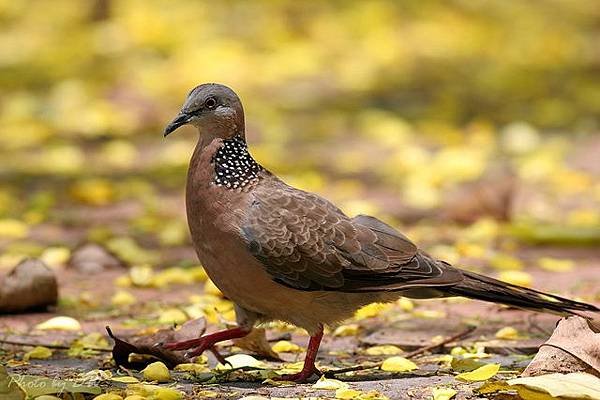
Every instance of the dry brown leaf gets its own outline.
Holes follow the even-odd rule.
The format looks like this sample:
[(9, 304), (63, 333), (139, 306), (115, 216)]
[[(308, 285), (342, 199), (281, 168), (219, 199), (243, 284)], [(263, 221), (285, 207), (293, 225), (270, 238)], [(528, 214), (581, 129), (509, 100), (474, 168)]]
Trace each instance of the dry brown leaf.
[(233, 340), (233, 343), (238, 347), (247, 350), (271, 360), (281, 361), (281, 360), (277, 353), (273, 351), (266, 338), (266, 332), (264, 328), (254, 328), (248, 335), (242, 338)]
[(549, 340), (541, 346), (540, 350), (533, 360), (523, 372), (523, 376), (535, 376), (558, 372), (562, 373), (585, 372), (600, 377), (600, 341), (600, 333), (595, 333), (590, 327), (588, 321), (580, 317), (570, 317), (561, 319)]
[[(170, 369), (179, 364), (187, 362), (187, 360), (183, 355), (184, 352), (167, 350), (158, 344), (162, 343), (188, 340), (198, 338), (205, 332), (206, 326), (206, 322), (203, 317), (185, 323), (178, 329), (162, 329), (151, 335), (143, 336), (135, 339), (130, 342), (121, 339), (114, 335), (108, 326), (106, 327), (108, 334), (115, 342), (112, 352), (116, 364), (128, 368), (140, 370), (157, 359), (163, 361)], [(138, 361), (129, 361), (130, 354), (148, 355), (154, 359), (146, 359)]]

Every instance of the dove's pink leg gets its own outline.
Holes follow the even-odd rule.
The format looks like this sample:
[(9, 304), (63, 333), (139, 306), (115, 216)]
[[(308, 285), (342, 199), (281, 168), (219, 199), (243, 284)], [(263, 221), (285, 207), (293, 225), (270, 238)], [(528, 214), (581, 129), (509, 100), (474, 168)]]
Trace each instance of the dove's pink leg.
[(250, 331), (250, 329), (243, 327), (238, 327), (230, 329), (224, 330), (205, 335), (199, 338), (185, 341), (167, 343), (162, 346), (168, 350), (184, 350), (194, 348), (191, 352), (186, 353), (186, 357), (192, 357), (200, 355), (206, 350), (211, 349), (216, 343), (232, 339), (240, 338), (246, 336)]
[(299, 383), (307, 381), (313, 374), (321, 375), (321, 372), (315, 367), (315, 362), (318, 351), (323, 335), (323, 329), (322, 326), (316, 334), (311, 336), (308, 346), (304, 362), (303, 368), (300, 372), (295, 374), (285, 375), (275, 378), (275, 380), (288, 381), (293, 381)]

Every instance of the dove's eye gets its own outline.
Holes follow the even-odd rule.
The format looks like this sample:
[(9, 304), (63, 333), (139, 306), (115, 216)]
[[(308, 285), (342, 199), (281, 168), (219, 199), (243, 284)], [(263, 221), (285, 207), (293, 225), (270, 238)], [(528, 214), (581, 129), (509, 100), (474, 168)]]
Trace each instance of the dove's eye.
[(209, 109), (213, 109), (216, 107), (217, 103), (216, 99), (214, 97), (211, 97), (207, 98), (204, 104), (205, 107)]

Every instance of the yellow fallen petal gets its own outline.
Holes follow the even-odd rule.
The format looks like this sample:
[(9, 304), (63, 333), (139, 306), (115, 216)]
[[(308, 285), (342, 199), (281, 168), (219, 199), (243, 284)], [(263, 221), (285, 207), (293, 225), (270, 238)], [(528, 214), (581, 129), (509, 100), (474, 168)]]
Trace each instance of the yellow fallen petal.
[(176, 308), (173, 308), (162, 311), (157, 321), (162, 324), (182, 324), (188, 320), (188, 317), (183, 311)]
[(42, 330), (70, 330), (74, 331), (77, 330), (81, 330), (81, 326), (79, 322), (73, 318), (64, 316), (57, 316), (39, 324), (35, 326), (35, 329)]
[(208, 279), (205, 284), (204, 289), (204, 293), (216, 296), (223, 297), (223, 295), (219, 288), (209, 279)]
[(117, 382), (131, 384), (135, 383), (139, 383), (139, 381), (136, 377), (130, 376), (118, 376), (116, 377), (112, 377), (111, 380)]
[(438, 310), (415, 310), (417, 311), (413, 311), (412, 315), (419, 318), (430, 319), (440, 319), (445, 317), (446, 313), (442, 311)]
[(183, 364), (179, 364), (173, 369), (176, 371), (184, 372), (197, 373), (201, 373), (210, 371), (210, 370), (207, 366), (203, 364), (193, 363), (181, 363)]
[(336, 390), (335, 394), (335, 398), (337, 399), (348, 400), (360, 398), (359, 397), (363, 393), (357, 390), (346, 388), (341, 388)]
[(397, 302), (398, 306), (404, 311), (408, 312), (413, 311), (414, 307), (414, 303), (410, 299), (403, 297), (401, 297)]
[(127, 306), (135, 303), (136, 299), (132, 294), (128, 292), (123, 290), (119, 290), (112, 296), (111, 300), (111, 304), (114, 306)]
[(500, 368), (500, 364), (487, 364), (472, 371), (459, 374), (456, 377), (457, 379), (467, 381), (483, 381), (489, 379), (495, 375), (496, 375)]
[(336, 328), (333, 333), (334, 336), (342, 336), (340, 337), (349, 336), (354, 336), (358, 334), (359, 329), (359, 325), (357, 324), (349, 324), (347, 325), (342, 325)]
[(104, 179), (88, 179), (77, 182), (71, 187), (70, 192), (71, 197), (83, 203), (95, 206), (100, 206), (108, 204), (114, 199), (115, 191), (112, 182)]
[(449, 400), (454, 397), (457, 393), (457, 391), (451, 388), (433, 388), (432, 390), (433, 400)]
[(396, 346), (392, 345), (380, 345), (378, 346), (373, 346), (365, 350), (365, 354), (376, 356), (383, 355), (397, 355), (403, 353), (403, 350)]
[(380, 368), (384, 371), (391, 372), (404, 372), (411, 371), (419, 368), (415, 363), (403, 357), (399, 356), (394, 356), (384, 360)]
[(379, 315), (383, 312), (391, 308), (392, 306), (391, 304), (377, 303), (373, 303), (362, 307), (355, 312), (354, 319), (359, 320), (375, 317)]
[(458, 346), (451, 349), (450, 354), (454, 356), (462, 355), (468, 352), (467, 351), (467, 350), (462, 347)]
[(143, 287), (147, 287), (152, 286), (154, 277), (154, 271), (150, 266), (146, 265), (137, 265), (131, 267), (129, 271), (129, 276), (132, 283), (136, 286)]
[(116, 278), (115, 278), (114, 282), (116, 286), (121, 287), (130, 287), (132, 286), (132, 282), (130, 277), (127, 275), (123, 275)]
[(313, 386), (314, 389), (329, 390), (347, 389), (349, 387), (347, 383), (334, 379), (329, 379), (322, 376)]
[(61, 267), (65, 265), (69, 259), (71, 253), (69, 248), (63, 247), (50, 247), (45, 249), (39, 258), (49, 266), (54, 268)]
[(153, 286), (158, 287), (163, 287), (174, 284), (188, 285), (193, 283), (194, 279), (192, 275), (188, 273), (186, 269), (178, 267), (172, 267), (170, 268), (166, 268), (155, 274), (153, 281)]
[(147, 398), (143, 396), (135, 394), (126, 396), (124, 400), (146, 400)]
[(282, 340), (276, 343), (272, 346), (272, 350), (277, 353), (282, 352), (298, 353), (303, 351), (303, 349), (299, 346), (295, 344), (288, 341)]
[(521, 260), (512, 256), (504, 254), (498, 254), (490, 260), (490, 265), (494, 268), (501, 270), (519, 270), (523, 268), (523, 264)]
[(506, 340), (515, 340), (520, 338), (518, 331), (515, 328), (511, 327), (504, 327), (499, 330), (495, 333), (495, 337), (499, 339)]
[(115, 393), (105, 393), (94, 397), (93, 400), (123, 400), (122, 396), (119, 395)]
[(183, 393), (180, 391), (172, 388), (160, 387), (153, 392), (151, 398), (153, 400), (179, 400), (183, 398)]
[(0, 219), (0, 238), (19, 239), (24, 239), (27, 235), (29, 230), (28, 225), (21, 221), (14, 219)]
[(221, 395), (219, 392), (208, 390), (202, 390), (198, 392), (193, 393), (200, 399), (209, 398), (214, 398), (221, 397)]
[(163, 362), (158, 361), (148, 365), (147, 367), (142, 370), (143, 375), (144, 379), (151, 381), (164, 382), (171, 380), (170, 372), (166, 366)]
[(30, 359), (47, 359), (51, 357), (53, 353), (52, 350), (46, 347), (40, 346), (36, 346), (36, 347), (28, 352), (24, 354), (23, 360), (27, 361)]
[(188, 268), (188, 274), (192, 277), (195, 282), (204, 282), (208, 280), (208, 276), (206, 272), (202, 266), (198, 266), (194, 267)]
[(260, 361), (253, 357), (249, 355), (243, 354), (237, 354), (224, 358), (229, 363), (225, 365), (218, 364), (216, 368), (219, 369), (234, 369), (246, 367), (259, 368), (265, 368), (267, 367), (266, 363)]
[(570, 271), (574, 268), (575, 264), (574, 260), (566, 259), (561, 259), (549, 257), (543, 257), (538, 260), (538, 265), (543, 269), (554, 272), (566, 272)]
[(530, 274), (522, 271), (504, 271), (499, 274), (498, 278), (503, 281), (509, 283), (516, 285), (523, 286), (531, 286), (533, 278)]

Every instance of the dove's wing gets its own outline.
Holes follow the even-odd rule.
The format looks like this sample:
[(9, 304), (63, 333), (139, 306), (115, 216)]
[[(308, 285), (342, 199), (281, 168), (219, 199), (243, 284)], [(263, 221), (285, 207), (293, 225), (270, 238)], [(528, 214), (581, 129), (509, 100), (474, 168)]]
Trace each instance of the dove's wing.
[(442, 286), (454, 284), (462, 280), (461, 272), (445, 263), (433, 259), (418, 250), (410, 240), (390, 226), (373, 217), (363, 215), (350, 218), (328, 201), (314, 194), (295, 189), (279, 182), (274, 189), (272, 185), (268, 191), (257, 188), (253, 192), (254, 199), (247, 213), (247, 219), (241, 229), (249, 251), (258, 259), (275, 281), (298, 290), (331, 290), (347, 292), (386, 291), (395, 291), (421, 286)]

